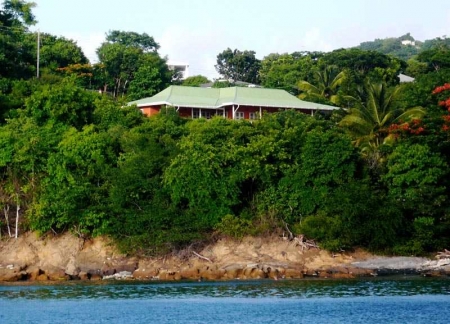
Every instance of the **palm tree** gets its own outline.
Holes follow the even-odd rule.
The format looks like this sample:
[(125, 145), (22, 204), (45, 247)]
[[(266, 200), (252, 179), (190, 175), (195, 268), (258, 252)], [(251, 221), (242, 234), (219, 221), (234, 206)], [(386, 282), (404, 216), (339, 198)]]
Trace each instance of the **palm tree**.
[(376, 167), (382, 159), (382, 155), (378, 149), (381, 144), (385, 143), (392, 138), (388, 133), (389, 126), (395, 123), (407, 122), (416, 119), (422, 118), (426, 111), (421, 107), (417, 107), (406, 109), (398, 108), (395, 103), (402, 89), (401, 85), (396, 87), (391, 91), (389, 91), (385, 82), (377, 83), (366, 81), (364, 88), (365, 103), (361, 102), (354, 107), (347, 110), (348, 114), (340, 121), (340, 126), (347, 128), (355, 139), (355, 145), (360, 148), (363, 155), (369, 160), (372, 167)]
[(322, 71), (316, 71), (314, 77), (315, 77), (316, 85), (314, 85), (308, 82), (303, 80), (298, 82), (298, 88), (304, 92), (298, 97), (301, 99), (309, 98), (324, 99), (338, 105), (339, 102), (337, 94), (339, 87), (342, 83), (346, 75), (344, 71), (339, 71), (336, 66), (328, 66)]

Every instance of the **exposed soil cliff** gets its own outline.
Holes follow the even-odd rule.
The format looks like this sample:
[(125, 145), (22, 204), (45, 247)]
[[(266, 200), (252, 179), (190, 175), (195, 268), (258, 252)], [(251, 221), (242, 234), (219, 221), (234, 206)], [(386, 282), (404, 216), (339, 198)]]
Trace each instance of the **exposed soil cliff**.
[(423, 258), (381, 258), (363, 251), (335, 254), (314, 248), (306, 250), (294, 242), (279, 237), (257, 238), (246, 238), (240, 241), (223, 239), (200, 250), (188, 249), (177, 254), (159, 258), (143, 258), (127, 257), (117, 252), (109, 240), (100, 238), (84, 241), (70, 234), (66, 234), (56, 237), (39, 238), (32, 232), (15, 239), (0, 241), (0, 281), (38, 280), (36, 281), (88, 279), (93, 280), (109, 278), (114, 279), (132, 278), (146, 280), (179, 280), (183, 279), (196, 280), (246, 279), (267, 278), (277, 279), (284, 278), (302, 278), (306, 276), (329, 278), (351, 278), (361, 276), (375, 276), (380, 272), (385, 273), (391, 270), (415, 272), (428, 275), (439, 275), (448, 274), (450, 270), (444, 261), (440, 264)]

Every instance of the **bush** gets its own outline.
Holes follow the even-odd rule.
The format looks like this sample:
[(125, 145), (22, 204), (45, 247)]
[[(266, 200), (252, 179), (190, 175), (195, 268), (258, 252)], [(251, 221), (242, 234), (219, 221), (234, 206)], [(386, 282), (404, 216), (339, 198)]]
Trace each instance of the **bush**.
[(241, 238), (247, 235), (252, 235), (253, 231), (252, 222), (249, 220), (236, 217), (232, 215), (228, 214), (222, 218), (221, 222), (216, 225), (215, 229), (221, 233), (229, 236), (235, 238)]
[(340, 218), (328, 216), (322, 213), (309, 216), (304, 219), (301, 223), (297, 224), (293, 227), (295, 233), (299, 233), (303, 234), (307, 237), (318, 241), (319, 245), (326, 250), (335, 251), (351, 247), (351, 244), (343, 234), (341, 230), (343, 226)]

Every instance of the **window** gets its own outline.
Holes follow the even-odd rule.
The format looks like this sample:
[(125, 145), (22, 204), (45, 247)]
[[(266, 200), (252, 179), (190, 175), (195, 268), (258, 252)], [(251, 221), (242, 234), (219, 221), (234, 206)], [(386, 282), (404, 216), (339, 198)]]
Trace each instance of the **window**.
[(240, 119), (244, 119), (244, 112), (236, 112), (235, 115), (235, 119), (240, 120)]
[(198, 119), (199, 117), (199, 109), (192, 109), (192, 118), (194, 119)]
[(252, 120), (256, 120), (257, 118), (257, 113), (253, 112), (252, 111), (249, 115), (249, 119)]

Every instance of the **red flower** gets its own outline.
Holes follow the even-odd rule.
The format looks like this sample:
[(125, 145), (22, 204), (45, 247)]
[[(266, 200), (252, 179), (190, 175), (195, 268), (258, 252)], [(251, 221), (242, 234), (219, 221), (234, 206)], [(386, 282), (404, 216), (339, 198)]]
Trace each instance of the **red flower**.
[(450, 83), (446, 83), (442, 86), (436, 87), (433, 91), (432, 93), (435, 94), (437, 94), (447, 90), (450, 90)]

